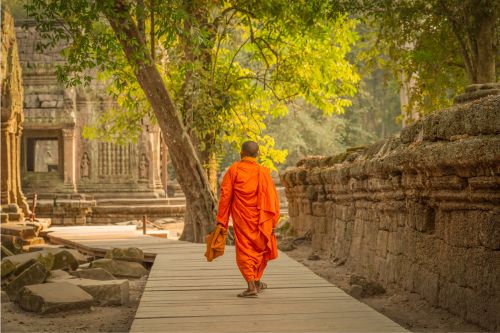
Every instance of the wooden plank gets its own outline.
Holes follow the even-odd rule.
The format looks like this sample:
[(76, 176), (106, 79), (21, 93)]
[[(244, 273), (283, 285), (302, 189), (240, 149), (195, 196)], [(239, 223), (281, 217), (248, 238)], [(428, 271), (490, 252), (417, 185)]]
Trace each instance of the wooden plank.
[(277, 260), (270, 262), (263, 278), (270, 287), (256, 298), (250, 299), (237, 298), (236, 294), (245, 288), (245, 282), (236, 266), (234, 247), (227, 247), (225, 255), (208, 264), (203, 256), (205, 245), (144, 236), (132, 228), (114, 229), (110, 227), (89, 230), (82, 227), (72, 228), (60, 228), (51, 236), (67, 244), (92, 251), (103, 252), (112, 247), (124, 247), (135, 246), (144, 250), (154, 262), (131, 329), (132, 333), (147, 332), (315, 332), (406, 332), (403, 328), (386, 317), (360, 302), (282, 253)]

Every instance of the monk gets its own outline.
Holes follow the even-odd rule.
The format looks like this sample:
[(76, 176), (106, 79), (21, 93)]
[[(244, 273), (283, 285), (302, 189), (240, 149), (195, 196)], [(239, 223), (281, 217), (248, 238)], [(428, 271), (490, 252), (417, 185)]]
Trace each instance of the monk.
[(259, 147), (257, 143), (252, 141), (246, 141), (242, 146), (240, 154), (241, 160), (232, 164), (224, 176), (221, 185), (221, 192), (216, 222), (227, 229), (230, 214), (232, 218), (235, 237), (236, 259), (237, 265), (248, 286), (238, 297), (257, 297), (258, 293), (267, 288), (267, 284), (261, 281), (262, 276), (269, 260), (275, 259), (278, 254), (274, 230), (280, 217), (278, 196), (268, 168), (259, 165), (256, 160), (259, 153)]

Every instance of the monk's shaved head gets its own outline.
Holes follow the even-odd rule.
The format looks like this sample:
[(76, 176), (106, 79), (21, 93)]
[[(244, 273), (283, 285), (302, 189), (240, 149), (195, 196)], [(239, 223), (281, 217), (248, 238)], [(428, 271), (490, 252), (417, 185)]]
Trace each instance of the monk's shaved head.
[(259, 146), (256, 142), (252, 141), (247, 141), (242, 144), (241, 153), (242, 157), (246, 156), (253, 157), (257, 157), (257, 156), (259, 152)]

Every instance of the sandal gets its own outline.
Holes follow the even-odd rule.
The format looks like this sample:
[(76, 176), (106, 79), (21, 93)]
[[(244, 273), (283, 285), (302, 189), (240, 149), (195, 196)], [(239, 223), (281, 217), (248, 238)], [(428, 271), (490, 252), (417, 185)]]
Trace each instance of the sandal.
[(254, 291), (250, 291), (248, 289), (237, 295), (237, 297), (250, 298), (254, 298), (258, 296), (258, 293)]
[(264, 291), (264, 290), (268, 288), (267, 284), (264, 282), (259, 282), (258, 291), (259, 293)]

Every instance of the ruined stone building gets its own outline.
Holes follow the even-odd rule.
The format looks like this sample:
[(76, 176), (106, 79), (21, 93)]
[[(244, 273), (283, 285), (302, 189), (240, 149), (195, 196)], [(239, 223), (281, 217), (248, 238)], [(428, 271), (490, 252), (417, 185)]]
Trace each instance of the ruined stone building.
[(83, 139), (82, 133), (85, 126), (91, 123), (104, 111), (117, 105), (107, 93), (104, 84), (94, 80), (89, 87), (67, 87), (56, 79), (56, 64), (63, 62), (60, 51), (64, 45), (41, 51), (36, 48), (40, 38), (30, 22), (20, 21), (15, 23), (19, 50), (19, 57), (23, 75), (25, 124), (20, 144), (21, 152), (21, 179), (25, 193), (29, 196), (36, 192), (41, 201), (36, 213), (53, 217), (53, 223), (58, 224), (113, 222), (141, 217), (144, 213), (159, 217), (182, 214), (183, 208), (181, 201), (173, 202), (165, 198), (167, 174), (167, 147), (162, 142), (159, 128), (144, 121), (144, 129), (137, 143), (130, 142), (126, 145)]
[(29, 213), (27, 202), (21, 190), (21, 178), (19, 172), (19, 144), (23, 130), (23, 122), (24, 118), (22, 101), (23, 95), (22, 76), (18, 56), (18, 48), (14, 28), (14, 21), (11, 15), (2, 9), (1, 36), (2, 49), (1, 58), (1, 138), (1, 192), (0, 196), (1, 200), (1, 222), (6, 222), (23, 221), (25, 216)]
[[(300, 235), (311, 234), (313, 248), (328, 255), (336, 262), (345, 264), (350, 271), (390, 288), (402, 289), (418, 294), (430, 304), (443, 308), (469, 321), (492, 331), (500, 330), (500, 88), (497, 84), (468, 87), (466, 96), (461, 96), (458, 100), (470, 102), (437, 112), (406, 128), (398, 135), (369, 146), (348, 151), (336, 156), (306, 158), (281, 175), (288, 199), (291, 228)], [(473, 96), (487, 97), (474, 101)]]

